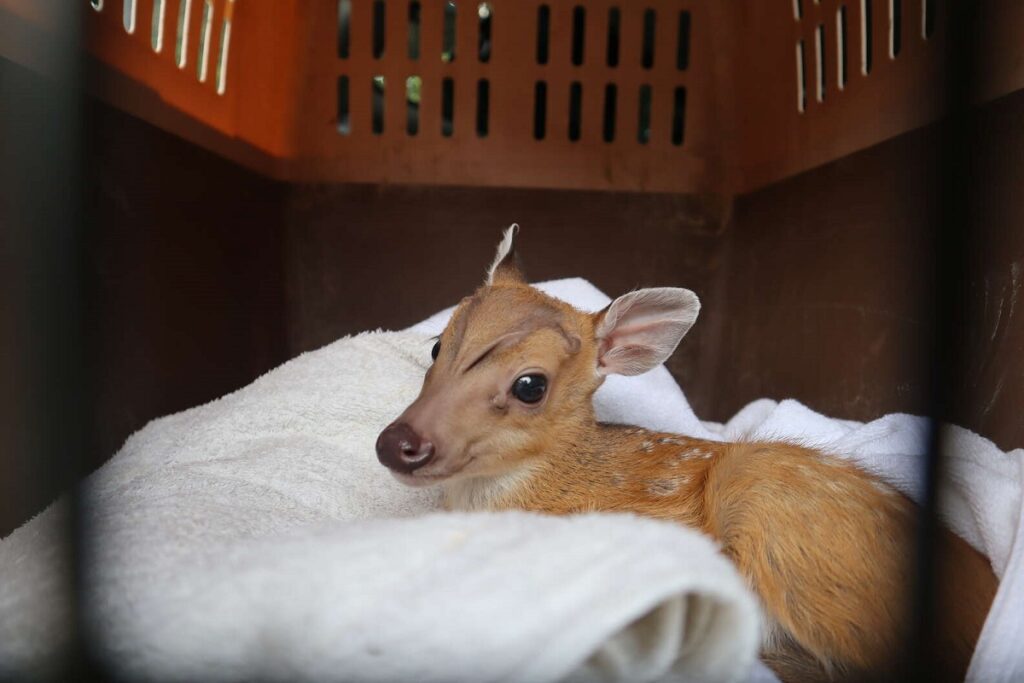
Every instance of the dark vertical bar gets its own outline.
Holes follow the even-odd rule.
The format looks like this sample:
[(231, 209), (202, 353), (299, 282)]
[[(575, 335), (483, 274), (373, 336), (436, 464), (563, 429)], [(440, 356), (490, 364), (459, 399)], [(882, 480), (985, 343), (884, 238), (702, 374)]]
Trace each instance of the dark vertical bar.
[(481, 62), (486, 63), (490, 60), (492, 47), (491, 30), (493, 9), (489, 3), (483, 2), (478, 7), (478, 57)]
[(867, 75), (871, 73), (873, 62), (873, 0), (861, 0), (862, 46), (863, 74)]
[(844, 5), (837, 10), (837, 42), (838, 88), (844, 89), (848, 79), (847, 54), (847, 23), (846, 6)]
[(582, 64), (584, 59), (585, 39), (585, 8), (578, 5), (573, 8), (572, 19), (572, 33), (571, 56), (572, 64), (578, 66)]
[(685, 70), (689, 67), (690, 44), (691, 17), (690, 12), (684, 10), (679, 13), (679, 19), (677, 35), (677, 45), (676, 66), (678, 70)]
[(892, 16), (891, 17), (892, 27), (891, 50), (891, 54), (894, 58), (900, 54), (902, 46), (902, 27), (903, 23), (902, 0), (890, 0)]
[(347, 135), (351, 132), (349, 106), (349, 77), (344, 75), (338, 78), (337, 87), (337, 104), (338, 108), (337, 117), (337, 129), (340, 134)]
[(797, 91), (798, 111), (805, 112), (807, 104), (806, 75), (806, 59), (804, 42), (802, 39), (797, 41), (796, 50), (797, 72)]
[(486, 79), (479, 79), (477, 85), (476, 130), (478, 137), (487, 137), (489, 130), (489, 81)]
[(569, 117), (568, 133), (570, 141), (575, 141), (579, 140), (581, 132), (581, 113), (582, 87), (580, 82), (574, 81), (570, 86)]
[[(4, 288), (0, 302), (11, 302), (10, 307), (0, 306), (0, 346), (13, 346), (18, 379), (5, 376), (0, 383), (0, 407), (10, 405), (17, 411), (20, 451), (8, 453), (25, 475), (18, 485), (35, 490), (32, 500), (68, 493), (68, 516), (57, 516), (53, 562), (59, 577), (48, 598), (64, 603), (68, 620), (47, 634), (53, 643), (69, 644), (48, 673), (56, 680), (96, 680), (102, 673), (90, 650), (88, 593), (85, 589), (85, 577), (92, 555), (88, 542), (88, 502), (76, 486), (86, 471), (93, 442), (87, 323), (88, 218), (83, 203), (82, 182), (86, 151), (83, 146), (83, 92), (80, 26), (87, 3), (54, 3), (45, 30), (21, 36), (18, 24), (10, 27), (12, 40), (35, 41), (34, 52), (44, 56), (41, 75), (0, 59), (0, 283)], [(4, 448), (10, 448), (12, 435), (4, 433)]]
[(546, 4), (538, 7), (537, 28), (537, 44), (536, 59), (538, 64), (544, 65), (548, 63), (549, 54), (550, 14), (550, 7)]
[(927, 39), (933, 36), (935, 28), (935, 4), (934, 0), (924, 0), (922, 8), (923, 16), (923, 37)]
[(609, 67), (617, 67), (619, 62), (621, 20), (621, 13), (618, 7), (609, 8), (608, 29), (606, 55), (606, 62)]
[(408, 29), (408, 43), (407, 52), (409, 60), (418, 60), (420, 56), (421, 34), (421, 2), (412, 0), (409, 4), (408, 20), (409, 24)]
[(422, 81), (419, 76), (411, 76), (406, 79), (406, 115), (407, 120), (406, 131), (409, 136), (417, 136), (419, 129), (419, 110), (421, 98), (421, 91)]
[(384, 76), (375, 76), (372, 80), (371, 96), (372, 114), (372, 132), (378, 135), (382, 133), (384, 129), (384, 124), (386, 100), (386, 81)]
[(379, 59), (382, 57), (385, 47), (386, 15), (385, 0), (374, 0), (373, 9), (373, 20), (372, 53), (374, 58)]
[(931, 425), (930, 446), (923, 473), (924, 489), (917, 535), (916, 580), (912, 601), (914, 630), (909, 649), (912, 665), (909, 681), (937, 681), (946, 673), (937, 669), (942, 658), (937, 655), (943, 645), (936, 637), (942, 628), (936, 621), (949, 616), (936, 608), (938, 576), (950, 569), (942, 565), (938, 517), (942, 482), (945, 475), (943, 457), (950, 445), (944, 440), (943, 422), (961, 422), (968, 406), (962, 392), (967, 374), (967, 338), (962, 332), (968, 328), (969, 259), (971, 252), (982, 248), (980, 231), (972, 228), (972, 167), (971, 78), (977, 63), (977, 2), (951, 2), (948, 6), (950, 22), (958, 30), (948, 32), (945, 56), (947, 108), (943, 128), (939, 186), (933, 195), (937, 202), (933, 215), (937, 216), (934, 269), (931, 275), (932, 297), (929, 318), (933, 335), (932, 347), (924, 350), (930, 362)]
[(547, 84), (542, 81), (535, 82), (534, 116), (533, 135), (536, 140), (543, 140), (546, 134)]
[(827, 44), (825, 36), (825, 29), (824, 24), (819, 24), (815, 31), (815, 53), (816, 75), (816, 96), (818, 101), (822, 102), (825, 100), (827, 88)]
[(608, 83), (605, 88), (604, 97), (603, 124), (602, 137), (605, 142), (610, 142), (614, 141), (615, 135), (617, 96), (617, 89), (615, 84)]
[(676, 87), (674, 91), (673, 120), (672, 118), (672, 144), (678, 146), (682, 145), (684, 141), (685, 131), (686, 87)]
[(650, 138), (651, 112), (651, 86), (647, 84), (642, 84), (639, 89), (638, 118), (638, 127), (637, 138), (639, 143), (644, 144), (648, 143)]
[(444, 137), (451, 137), (454, 129), (454, 83), (452, 78), (444, 78), (442, 82), (442, 95), (441, 132)]
[(350, 46), (351, 5), (351, 0), (339, 0), (338, 11), (338, 42), (337, 49), (339, 58), (345, 59), (349, 58)]
[(646, 9), (643, 16), (643, 33), (641, 63), (644, 69), (652, 69), (654, 61), (656, 22), (656, 14), (654, 9)]
[(456, 57), (456, 26), (457, 8), (454, 0), (448, 0), (445, 4), (443, 16), (442, 41), (442, 61), (446, 63), (452, 62)]

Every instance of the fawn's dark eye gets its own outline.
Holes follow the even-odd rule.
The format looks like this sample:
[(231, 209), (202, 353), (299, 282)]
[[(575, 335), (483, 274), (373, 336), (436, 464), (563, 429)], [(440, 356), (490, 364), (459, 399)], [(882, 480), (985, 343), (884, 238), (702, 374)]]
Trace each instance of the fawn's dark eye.
[(436, 360), (439, 354), (440, 350), (440, 341), (438, 340), (432, 348), (431, 352), (432, 360)]
[(513, 396), (524, 403), (531, 404), (539, 402), (544, 396), (547, 386), (547, 380), (545, 376), (540, 374), (527, 374), (516, 379), (512, 387), (511, 392)]

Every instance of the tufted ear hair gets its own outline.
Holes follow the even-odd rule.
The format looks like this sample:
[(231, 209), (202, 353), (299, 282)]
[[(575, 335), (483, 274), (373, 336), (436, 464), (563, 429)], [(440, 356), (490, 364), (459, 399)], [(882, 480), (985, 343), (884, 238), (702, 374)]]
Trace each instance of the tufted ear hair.
[(515, 239), (519, 230), (518, 224), (512, 224), (504, 233), (503, 238), (497, 248), (496, 255), (487, 272), (486, 285), (492, 285), (504, 282), (526, 283), (525, 279), (518, 265), (518, 260), (516, 254)]
[(654, 288), (633, 291), (618, 298), (602, 311), (594, 314), (595, 334), (598, 345), (598, 374), (638, 375), (652, 369), (667, 359), (696, 320), (700, 307), (699, 299), (692, 291), (680, 288)]

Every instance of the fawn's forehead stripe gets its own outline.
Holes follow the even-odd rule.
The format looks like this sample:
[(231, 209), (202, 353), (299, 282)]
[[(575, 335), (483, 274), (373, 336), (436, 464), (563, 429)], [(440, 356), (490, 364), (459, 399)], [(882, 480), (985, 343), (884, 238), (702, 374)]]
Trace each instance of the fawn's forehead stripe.
[(486, 338), (470, 337), (471, 348), (467, 347), (466, 338), (469, 326), (476, 314), (480, 313), (480, 300), (475, 297), (462, 310), (454, 323), (453, 332), (453, 353), (456, 358), (466, 356), (463, 360), (474, 359), (464, 368), (464, 372), (479, 364), (495, 351), (520, 344), (533, 334), (542, 330), (551, 330), (561, 336), (565, 343), (566, 350), (572, 355), (580, 350), (580, 341), (576, 335), (570, 333), (563, 324), (562, 314), (556, 309), (531, 310), (526, 316), (517, 317), (515, 308), (507, 309), (510, 314), (505, 321), (511, 323), (508, 327), (497, 328), (494, 334)]
[(475, 295), (465, 299), (455, 312), (452, 323), (453, 325), (451, 345), (452, 344), (451, 352), (457, 356), (462, 344), (472, 311), (479, 305), (479, 297)]

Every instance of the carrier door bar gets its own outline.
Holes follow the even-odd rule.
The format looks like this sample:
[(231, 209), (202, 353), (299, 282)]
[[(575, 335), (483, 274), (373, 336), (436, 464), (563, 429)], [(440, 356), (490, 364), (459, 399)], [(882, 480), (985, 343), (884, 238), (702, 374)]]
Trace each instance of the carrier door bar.
[(924, 350), (929, 365), (931, 430), (928, 455), (923, 465), (924, 495), (917, 532), (916, 581), (912, 595), (913, 632), (909, 650), (912, 667), (908, 681), (933, 681), (945, 672), (936, 671), (937, 662), (936, 619), (944, 617), (937, 608), (937, 574), (942, 556), (937, 545), (939, 526), (940, 485), (945, 475), (944, 460), (947, 446), (941, 424), (962, 422), (968, 414), (967, 398), (960, 389), (967, 374), (969, 349), (962, 333), (968, 322), (967, 298), (968, 284), (971, 278), (969, 254), (983, 247), (983, 231), (972, 229), (973, 188), (970, 169), (973, 132), (971, 122), (972, 75), (977, 56), (977, 7), (972, 2), (951, 2), (947, 8), (948, 39), (946, 43), (945, 64), (947, 99), (945, 117), (938, 125), (943, 128), (941, 160), (935, 206), (930, 208), (937, 221), (934, 232), (931, 310), (922, 312), (931, 325), (932, 347)]

